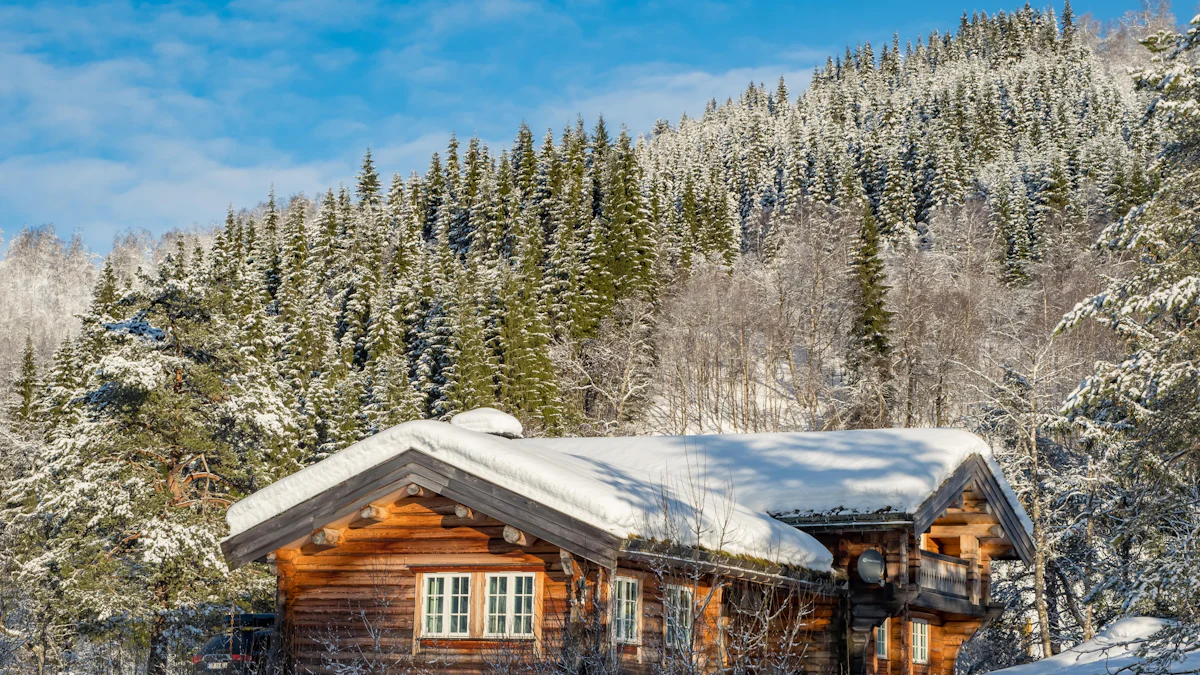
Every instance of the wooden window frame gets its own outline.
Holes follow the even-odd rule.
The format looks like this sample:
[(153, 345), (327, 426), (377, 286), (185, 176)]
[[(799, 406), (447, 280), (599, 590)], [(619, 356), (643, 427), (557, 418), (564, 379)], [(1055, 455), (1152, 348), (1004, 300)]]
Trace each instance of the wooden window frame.
[[(470, 572), (439, 572), (437, 573), (422, 573), (419, 584), (420, 594), (418, 601), (419, 622), (422, 638), (451, 639), (470, 639), (472, 635), (472, 613), (474, 588), (475, 584), (473, 576)], [(455, 578), (467, 579), (466, 630), (458, 633), (448, 632), (451, 624), (451, 586)], [(446, 581), (442, 591), (443, 603), (441, 614), (443, 631), (437, 632), (428, 631), (426, 621), (428, 617), (427, 606), (429, 581), (440, 578)]]
[[(921, 619), (912, 619), (910, 623), (912, 662), (919, 665), (927, 665), (929, 661), (930, 630), (928, 621)], [(922, 640), (919, 646), (917, 625), (924, 627), (920, 630)], [(920, 655), (918, 651), (918, 645), (920, 648)]]
[[(610, 597), (614, 598), (612, 615), (613, 637), (615, 643), (629, 645), (640, 645), (642, 641), (642, 583), (639, 578), (627, 575), (618, 575), (613, 578), (612, 588)], [(632, 584), (634, 588), (632, 614), (627, 617), (623, 617), (623, 609), (628, 609), (620, 593), (621, 584)], [(621, 624), (626, 621), (632, 624), (632, 637), (626, 637), (622, 635)]]
[[(663, 588), (663, 609), (664, 619), (663, 623), (664, 645), (667, 649), (681, 650), (685, 648), (689, 650), (693, 647), (695, 616), (695, 589), (691, 586), (675, 584), (665, 584)], [(672, 641), (672, 623), (679, 623), (675, 614), (672, 602), (673, 597), (686, 597), (686, 604), (682, 607), (687, 613), (688, 618), (686, 630), (686, 640), (680, 640), (678, 636)]]
[(875, 629), (875, 655), (877, 659), (890, 660), (889, 644), (890, 634), (890, 617), (884, 619), (883, 623)]
[[(484, 574), (482, 595), (482, 638), (497, 640), (536, 640), (538, 636), (539, 601), (538, 584), (538, 573), (532, 572), (523, 572), (490, 572)], [(530, 631), (526, 633), (512, 633), (515, 615), (516, 577), (527, 577), (530, 581)], [(506, 632), (501, 633), (489, 631), (489, 620), (491, 616), (489, 602), (492, 596), (490, 591), (491, 581), (498, 578), (504, 578), (508, 580), (505, 593), (505, 624)]]

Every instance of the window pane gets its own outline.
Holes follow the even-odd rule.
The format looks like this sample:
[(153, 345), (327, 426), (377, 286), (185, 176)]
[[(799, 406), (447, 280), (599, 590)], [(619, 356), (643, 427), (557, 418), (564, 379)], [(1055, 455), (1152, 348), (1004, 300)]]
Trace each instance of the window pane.
[(678, 649), (689, 649), (692, 643), (693, 601), (692, 589), (678, 586), (668, 586), (665, 597), (667, 625), (666, 638), (668, 645)]
[(534, 576), (529, 575), (514, 576), (513, 612), (512, 634), (529, 635), (533, 633)]
[(889, 625), (887, 618), (882, 625), (875, 629), (876, 651), (876, 656), (880, 658), (887, 658), (888, 654), (888, 637), (889, 633), (888, 629)]
[(629, 578), (617, 578), (614, 592), (614, 626), (616, 639), (621, 642), (632, 643), (636, 642), (637, 608), (639, 592), (639, 585), (637, 580)]
[(445, 581), (444, 577), (428, 577), (427, 581), (425, 615), (425, 632), (432, 634), (439, 634), (443, 632), (443, 616)]
[(928, 635), (929, 627), (927, 623), (914, 621), (912, 624), (912, 635), (913, 657), (913, 662), (925, 664), (928, 660)]
[(494, 576), (489, 578), (487, 614), (487, 632), (491, 634), (507, 634), (507, 608), (508, 578), (503, 576)]
[(469, 604), (470, 576), (456, 576), (451, 578), (451, 583), (449, 617), (450, 624), (448, 633), (453, 634), (467, 634), (469, 630)]

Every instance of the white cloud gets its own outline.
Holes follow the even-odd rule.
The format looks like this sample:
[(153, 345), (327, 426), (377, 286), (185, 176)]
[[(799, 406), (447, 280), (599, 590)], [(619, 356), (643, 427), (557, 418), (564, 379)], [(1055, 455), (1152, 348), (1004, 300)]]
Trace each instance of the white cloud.
[(528, 19), (536, 15), (540, 20), (554, 17), (560, 20), (566, 20), (564, 16), (548, 10), (545, 6), (528, 0), (460, 0), (456, 1), (430, 2), (405, 5), (395, 13), (399, 23), (418, 21), (422, 24), (421, 34), (430, 37), (454, 33), (484, 24)]
[(341, 48), (324, 51), (313, 55), (313, 61), (322, 71), (329, 72), (342, 70), (359, 61), (360, 57), (358, 53), (348, 48)]
[[(773, 83), (783, 71), (795, 93), (807, 82), (807, 53), (800, 48), (778, 55), (779, 66), (711, 72), (669, 64), (650, 64), (604, 71), (594, 61), (566, 58), (527, 78), (522, 63), (497, 58), (504, 41), (467, 51), (455, 49), (464, 31), (492, 33), (521, 41), (534, 34), (575, 35), (581, 31), (565, 10), (522, 0), (426, 2), (401, 8), (367, 2), (347, 8), (334, 0), (268, 0), (266, 4), (237, 1), (220, 12), (193, 5), (138, 7), (118, 1), (84, 6), (0, 7), (0, 229), (55, 222), (62, 231), (83, 230), (90, 245), (105, 250), (115, 233), (137, 227), (155, 232), (221, 221), (227, 204), (247, 208), (264, 200), (272, 183), (281, 197), (302, 191), (312, 195), (352, 179), (363, 149), (370, 144), (381, 172), (425, 170), (431, 153), (444, 151), (451, 129), (464, 141), (478, 131), (495, 151), (509, 144), (522, 118), (529, 121), (539, 139), (546, 126), (557, 132), (583, 112), (590, 125), (600, 113), (636, 132), (648, 130), (660, 116), (675, 120), (684, 111), (698, 115), (709, 99), (738, 95), (750, 81)], [(316, 38), (319, 29), (343, 31), (357, 27), (386, 34), (385, 46), (372, 51)], [(338, 78), (360, 76), (362, 89), (337, 88)]]
[(407, 179), (408, 169), (415, 169), (423, 173), (429, 163), (431, 155), (435, 152), (442, 153), (446, 149), (450, 134), (449, 130), (425, 133), (414, 139), (372, 147), (372, 157), (380, 171), (388, 175), (399, 170)]
[(265, 200), (272, 184), (281, 197), (300, 192), (312, 195), (353, 175), (352, 162), (342, 159), (312, 162), (294, 162), (285, 157), (268, 162), (240, 165), (224, 162), (212, 149), (221, 147), (221, 142), (200, 144), (151, 135), (131, 142), (135, 151), (129, 158), (118, 161), (50, 155), (13, 156), (0, 162), (0, 200), (18, 212), (46, 215), (43, 220), (21, 223), (12, 222), (0, 223), (6, 231), (53, 221), (62, 232), (81, 230), (90, 246), (105, 250), (115, 234), (130, 228), (143, 228), (156, 232), (174, 228), (217, 223), (223, 218), (227, 204), (236, 208), (251, 207)]

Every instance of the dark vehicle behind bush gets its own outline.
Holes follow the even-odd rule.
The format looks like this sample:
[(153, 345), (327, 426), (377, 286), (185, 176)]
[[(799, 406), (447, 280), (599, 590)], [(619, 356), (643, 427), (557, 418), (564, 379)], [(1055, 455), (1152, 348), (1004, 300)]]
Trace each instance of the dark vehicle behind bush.
[(253, 675), (266, 672), (266, 667), (270, 652), (273, 633), (272, 625), (274, 618), (272, 614), (241, 614), (232, 616), (230, 624), (222, 633), (213, 637), (205, 643), (198, 653), (192, 656), (193, 675)]

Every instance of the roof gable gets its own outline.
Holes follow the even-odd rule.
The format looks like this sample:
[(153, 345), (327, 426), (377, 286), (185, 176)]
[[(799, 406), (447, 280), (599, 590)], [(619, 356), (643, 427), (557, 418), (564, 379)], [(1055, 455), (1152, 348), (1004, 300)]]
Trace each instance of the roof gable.
[[(278, 547), (336, 519), (343, 518), (409, 479), (471, 506), (599, 563), (613, 560), (612, 543), (635, 538), (659, 539), (663, 530), (689, 535), (691, 528), (656, 527), (666, 505), (672, 517), (701, 523), (699, 540), (681, 543), (740, 556), (762, 558), (819, 572), (831, 571), (832, 554), (812, 537), (727, 498), (722, 490), (694, 490), (696, 486), (676, 485), (662, 476), (628, 471), (599, 459), (574, 457), (555, 450), (461, 429), (436, 421), (419, 421), (402, 424), (355, 444), (236, 503), (226, 514), (232, 533), (221, 545), (231, 563), (242, 564)], [(478, 488), (476, 492), (445, 492), (447, 476)], [(519, 504), (522, 508), (507, 514), (483, 498)], [(540, 524), (522, 513), (522, 509), (555, 515)], [(606, 550), (588, 550), (594, 541), (604, 541)], [(556, 530), (545, 529), (555, 520), (568, 524)]]
[(361, 509), (396, 493), (409, 485), (415, 485), (480, 511), (584, 558), (608, 566), (615, 564), (622, 541), (609, 533), (524, 497), (500, 486), (467, 473), (417, 450), (406, 450), (381, 463), (221, 541), (222, 550), (231, 567), (235, 568), (260, 558), (270, 552), (300, 541), (312, 532), (339, 521), (351, 521)]
[(983, 493), (1001, 524), (1006, 538), (1010, 540), (1017, 555), (1027, 563), (1032, 561), (1034, 549), (1031, 534), (1032, 526), (1008, 485), (999, 478), (988, 461), (980, 455), (972, 455), (965, 460), (951, 476), (912, 513), (914, 530), (919, 533), (928, 531), (933, 523), (956, 501), (968, 486), (973, 485)]

